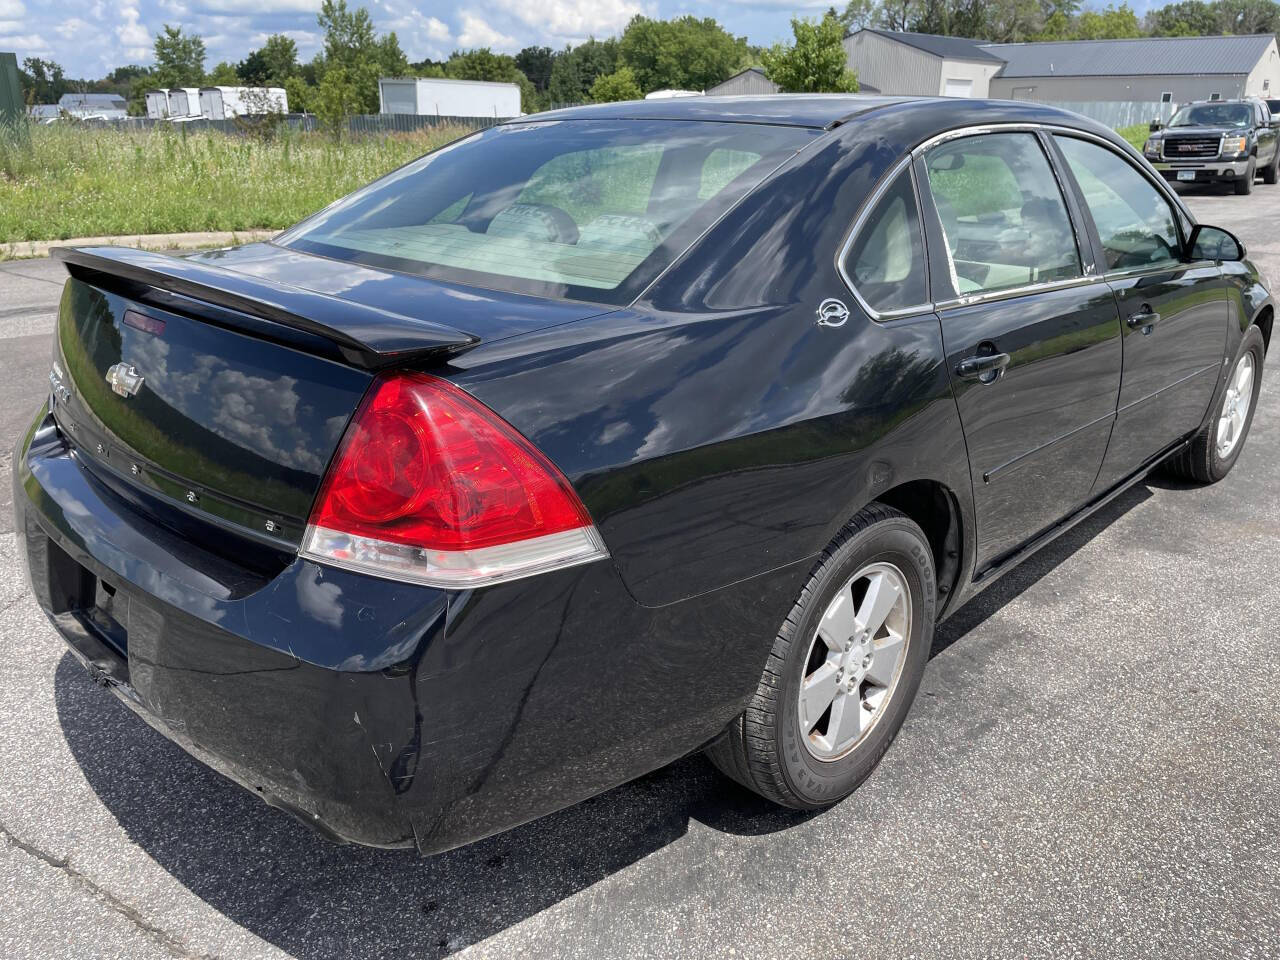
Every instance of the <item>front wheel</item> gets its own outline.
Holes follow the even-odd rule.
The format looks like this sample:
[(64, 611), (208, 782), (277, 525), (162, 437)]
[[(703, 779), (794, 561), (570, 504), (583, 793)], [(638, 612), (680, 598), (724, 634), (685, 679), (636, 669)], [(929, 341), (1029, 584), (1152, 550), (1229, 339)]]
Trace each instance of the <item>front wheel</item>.
[(1256, 174), (1256, 159), (1251, 157), (1248, 162), (1247, 170), (1244, 176), (1234, 182), (1234, 190), (1236, 195), (1249, 195), (1252, 191)]
[(1251, 424), (1260, 390), (1265, 350), (1265, 344), (1259, 327), (1251, 326), (1246, 333), (1214, 414), (1182, 453), (1171, 460), (1169, 466), (1174, 474), (1201, 484), (1215, 483), (1225, 477), (1239, 457)]
[(914, 699), (927, 662), (933, 632), (936, 589), (932, 552), (923, 532), (909, 517), (894, 509), (873, 503), (858, 514), (828, 547), (779, 630), (759, 684), (745, 711), (706, 753), (722, 772), (777, 804), (800, 809), (818, 809), (842, 800), (868, 777), (897, 734)]

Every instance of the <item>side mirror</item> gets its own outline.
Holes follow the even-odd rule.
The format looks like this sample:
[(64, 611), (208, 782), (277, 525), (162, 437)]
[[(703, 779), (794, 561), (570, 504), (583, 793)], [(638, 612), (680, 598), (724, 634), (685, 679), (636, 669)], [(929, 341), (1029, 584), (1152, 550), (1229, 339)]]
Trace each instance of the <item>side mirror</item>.
[(1198, 224), (1193, 229), (1188, 241), (1189, 259), (1193, 261), (1202, 260), (1211, 260), (1229, 262), (1243, 260), (1247, 254), (1242, 242), (1227, 230), (1209, 225)]
[(1152, 120), (1149, 124), (1149, 132), (1157, 132), (1163, 128), (1164, 124), (1159, 120)]

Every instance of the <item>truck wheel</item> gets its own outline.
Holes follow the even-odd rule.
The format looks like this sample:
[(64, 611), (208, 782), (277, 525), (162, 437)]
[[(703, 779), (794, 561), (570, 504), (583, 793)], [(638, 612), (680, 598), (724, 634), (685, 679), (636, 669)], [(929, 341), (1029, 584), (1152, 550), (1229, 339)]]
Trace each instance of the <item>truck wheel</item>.
[(1251, 157), (1248, 163), (1248, 167), (1245, 175), (1241, 178), (1236, 180), (1234, 184), (1234, 191), (1236, 195), (1246, 195), (1251, 194), (1256, 173), (1256, 159)]
[(1259, 326), (1253, 325), (1248, 329), (1214, 414), (1184, 450), (1169, 461), (1168, 468), (1174, 475), (1202, 484), (1214, 483), (1225, 477), (1239, 457), (1251, 424), (1260, 389), (1265, 351), (1265, 344)]
[(820, 809), (842, 800), (870, 775), (904, 722), (924, 672), (933, 635), (936, 589), (932, 551), (920, 528), (902, 512), (874, 502), (855, 516), (825, 551), (778, 632), (756, 692), (722, 737), (706, 749), (709, 759), (725, 774), (777, 804), (798, 809)]

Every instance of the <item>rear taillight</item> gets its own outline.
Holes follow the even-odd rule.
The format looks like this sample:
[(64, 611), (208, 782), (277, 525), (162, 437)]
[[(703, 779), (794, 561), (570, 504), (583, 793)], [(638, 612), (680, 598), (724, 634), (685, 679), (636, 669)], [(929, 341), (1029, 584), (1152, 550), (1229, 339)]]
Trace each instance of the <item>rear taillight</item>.
[(562, 474), (520, 434), (488, 408), (449, 382), (423, 374), (400, 372), (378, 377), (349, 425), (320, 490), (303, 541), (301, 554), (314, 560), (379, 576), (451, 588), (465, 588), (501, 582), (603, 558), (608, 555), (587, 511)]

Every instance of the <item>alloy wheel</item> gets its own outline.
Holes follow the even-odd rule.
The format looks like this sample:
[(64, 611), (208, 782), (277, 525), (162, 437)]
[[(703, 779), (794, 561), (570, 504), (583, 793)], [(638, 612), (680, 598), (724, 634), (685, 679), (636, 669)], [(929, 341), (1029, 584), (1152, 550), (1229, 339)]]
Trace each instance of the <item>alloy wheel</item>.
[(911, 595), (903, 572), (892, 563), (879, 562), (860, 569), (841, 588), (828, 605), (811, 640), (799, 695), (799, 720), (803, 740), (812, 757), (822, 761), (836, 761), (853, 750), (884, 713), (898, 683), (910, 639), (912, 611)]
[(1254, 362), (1252, 353), (1246, 352), (1241, 358), (1232, 374), (1228, 384), (1217, 427), (1216, 451), (1219, 458), (1225, 459), (1230, 456), (1241, 439), (1253, 400)]

